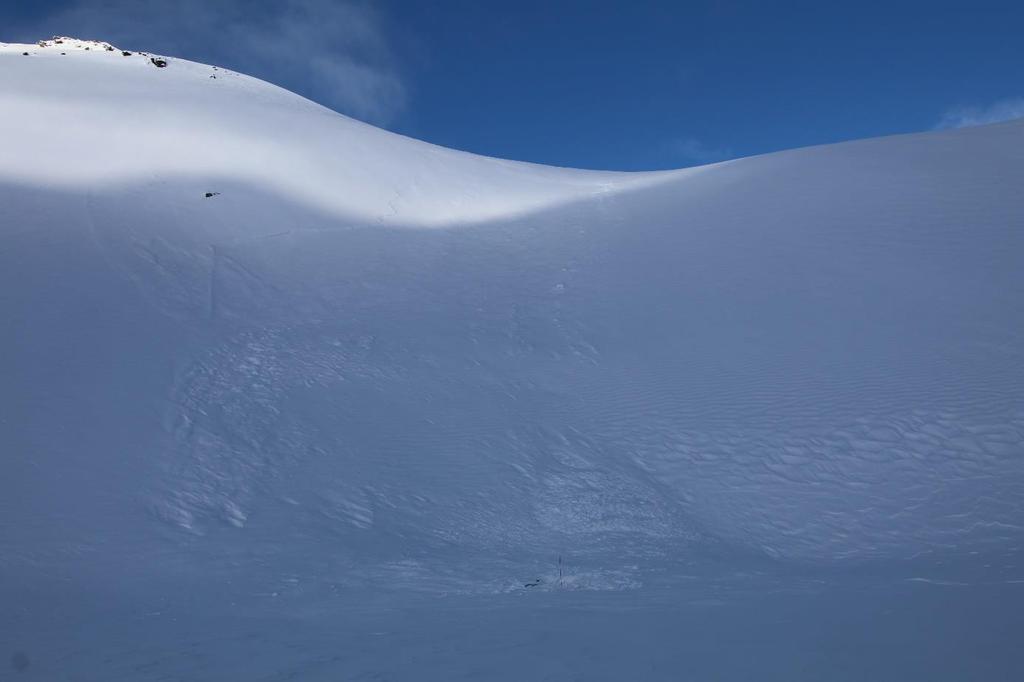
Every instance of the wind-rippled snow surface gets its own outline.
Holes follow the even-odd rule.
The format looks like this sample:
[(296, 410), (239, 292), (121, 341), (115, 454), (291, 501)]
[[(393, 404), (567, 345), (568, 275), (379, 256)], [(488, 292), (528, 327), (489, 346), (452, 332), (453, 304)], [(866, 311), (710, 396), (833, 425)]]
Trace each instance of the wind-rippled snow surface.
[(453, 152), (370, 128), (255, 79), (177, 59), (158, 69), (147, 56), (70, 38), (40, 46), (0, 45), (0, 358), (0, 593), (6, 612), (0, 619), (0, 669), (21, 680), (428, 679), (1019, 680), (1024, 575), (1024, 123), (805, 149), (669, 173), (625, 174), (552, 169)]

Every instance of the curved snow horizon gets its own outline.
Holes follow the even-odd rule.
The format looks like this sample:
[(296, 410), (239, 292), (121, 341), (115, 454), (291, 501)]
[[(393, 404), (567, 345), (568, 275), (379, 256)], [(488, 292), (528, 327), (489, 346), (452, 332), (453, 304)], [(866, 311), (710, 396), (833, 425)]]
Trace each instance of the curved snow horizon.
[[(38, 45), (0, 44), (0, 55), (38, 60), (64, 60), (60, 70), (41, 80), (30, 66), (9, 71), (0, 105), (20, 125), (22, 134), (12, 143), (32, 143), (32, 149), (8, 148), (11, 158), (66, 159), (68, 163), (0, 164), (0, 179), (59, 188), (106, 187), (138, 181), (152, 174), (186, 177), (198, 175), (212, 183), (246, 181), (340, 218), (409, 226), (450, 226), (506, 218), (608, 193), (668, 180), (681, 171), (621, 172), (568, 169), (487, 157), (426, 143), (352, 119), (277, 86), (232, 71), (175, 58), (166, 58), (170, 66), (156, 70), (148, 53), (129, 53), (102, 42), (63, 38)], [(169, 111), (159, 95), (164, 88), (174, 89), (176, 106)], [(82, 131), (110, 130), (107, 135), (82, 135)], [(234, 108), (248, 112), (244, 119), (230, 114)], [(87, 172), (76, 160), (89, 159)]]

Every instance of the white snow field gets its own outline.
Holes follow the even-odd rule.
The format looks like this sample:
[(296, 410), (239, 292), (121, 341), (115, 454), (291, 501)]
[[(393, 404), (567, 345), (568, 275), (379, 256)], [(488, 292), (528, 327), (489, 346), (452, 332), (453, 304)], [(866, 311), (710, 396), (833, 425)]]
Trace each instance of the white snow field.
[(810, 148), (669, 172), (628, 174), (551, 168), (448, 150), (370, 127), (251, 77), (204, 65), (69, 39), (0, 49), (0, 680), (1020, 680), (1024, 669), (1024, 121)]

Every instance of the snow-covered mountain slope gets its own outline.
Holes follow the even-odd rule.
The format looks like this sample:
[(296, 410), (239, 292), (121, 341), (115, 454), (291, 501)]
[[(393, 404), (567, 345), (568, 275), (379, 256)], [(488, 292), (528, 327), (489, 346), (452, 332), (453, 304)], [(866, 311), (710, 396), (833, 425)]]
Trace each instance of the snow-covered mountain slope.
[(630, 174), (574, 171), (486, 158), (411, 140), (342, 116), (279, 88), (231, 71), (175, 59), (171, 67), (156, 67), (154, 60), (169, 61), (146, 53), (129, 53), (104, 43), (61, 38), (34, 45), (6, 45), (0, 52), (14, 63), (6, 71), (0, 105), (11, 120), (19, 121), (18, 134), (4, 140), (10, 159), (36, 159), (36, 163), (4, 163), (3, 179), (67, 189), (114, 187), (160, 180), (205, 180), (209, 182), (244, 182), (302, 207), (332, 215), (339, 220), (422, 226), (444, 226), (500, 219), (631, 186), (652, 183), (669, 176), (663, 173)]
[(828, 565), (863, 560), (936, 562), (979, 554), (1000, 577), (1019, 574), (1024, 510), (1024, 122), (804, 149), (669, 173), (625, 174), (547, 168), (446, 150), (364, 125), (250, 77), (176, 59), (159, 68), (146, 56), (67, 39), (60, 44), (0, 46), (0, 359), (0, 448), (0, 573), (83, 578), (140, 571), (151, 577), (219, 571), (285, 589), (303, 581), (503, 590), (561, 554), (572, 560), (579, 587), (636, 586), (652, 564), (709, 557), (770, 557)]

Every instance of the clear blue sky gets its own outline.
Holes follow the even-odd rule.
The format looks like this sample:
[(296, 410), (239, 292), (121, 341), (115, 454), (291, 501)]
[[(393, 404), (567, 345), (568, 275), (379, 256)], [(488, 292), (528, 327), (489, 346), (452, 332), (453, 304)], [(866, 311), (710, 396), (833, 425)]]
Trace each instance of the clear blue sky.
[(631, 170), (676, 167), (794, 147), (1024, 115), (1024, 2), (745, 2), (738, 0), (614, 2), (576, 0), (501, 2), (483, 0), (279, 1), (66, 0), (9, 2), (0, 5), (0, 40), (30, 40), (56, 33), (81, 34), (132, 47), (221, 64), (271, 80), (342, 111), (415, 137), (483, 154), (569, 166)]

